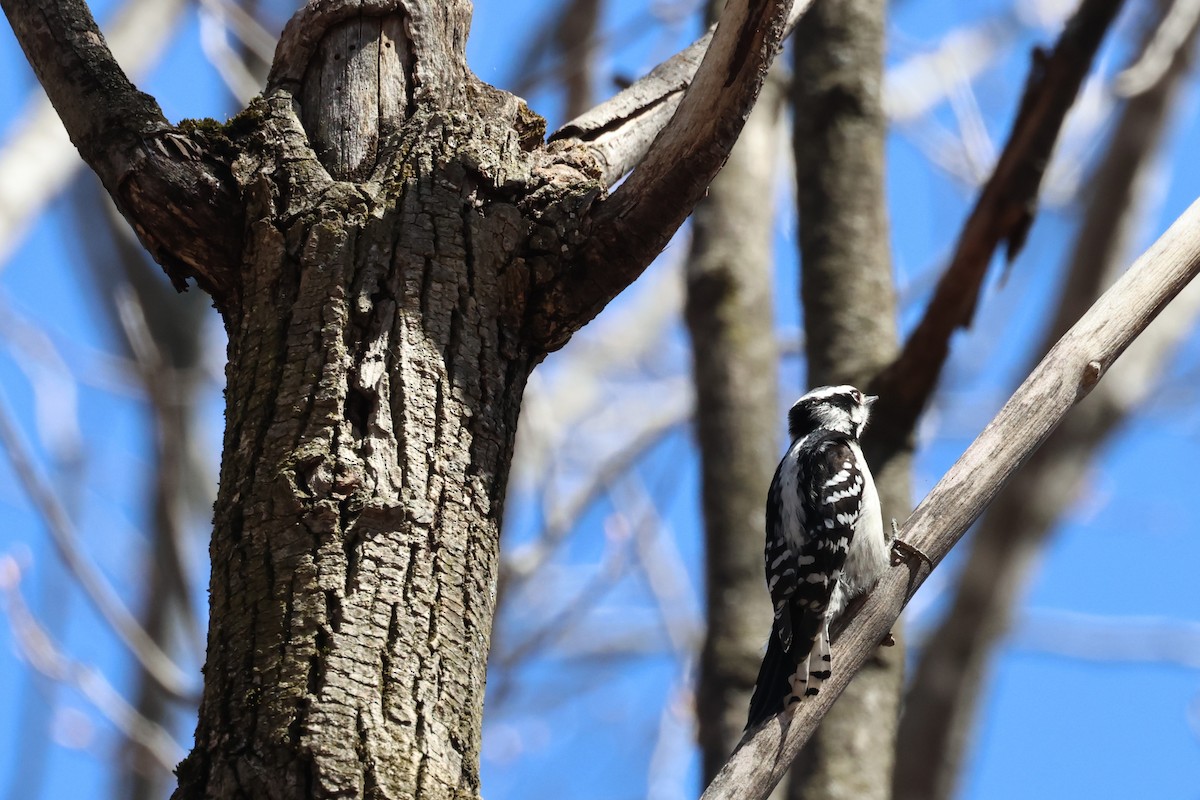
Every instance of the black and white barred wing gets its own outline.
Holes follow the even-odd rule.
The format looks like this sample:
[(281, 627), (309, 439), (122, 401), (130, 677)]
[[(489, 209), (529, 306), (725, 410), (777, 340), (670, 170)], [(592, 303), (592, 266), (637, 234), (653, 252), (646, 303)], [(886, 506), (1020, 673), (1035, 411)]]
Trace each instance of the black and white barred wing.
[(752, 700), (747, 728), (756, 725), (807, 694), (816, 694), (821, 682), (830, 675), (829, 613), (860, 513), (865, 480), (858, 466), (857, 454), (847, 436), (829, 432), (806, 447), (794, 446), (779, 466), (768, 495), (767, 514), (768, 532), (765, 553), (767, 580), (775, 615), (771, 636)]

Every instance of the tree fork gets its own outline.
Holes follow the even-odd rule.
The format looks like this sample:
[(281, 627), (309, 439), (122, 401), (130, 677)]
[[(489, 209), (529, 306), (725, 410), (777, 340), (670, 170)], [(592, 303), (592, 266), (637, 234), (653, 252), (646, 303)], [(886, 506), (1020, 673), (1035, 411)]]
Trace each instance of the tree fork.
[(531, 367), (580, 328), (649, 264), (703, 194), (738, 135), (789, 18), (790, 0), (730, 0), (700, 64), (692, 67), (675, 116), (622, 120), (634, 143), (656, 139), (628, 181), (606, 198), (600, 151), (584, 140), (543, 143), (544, 122), (518, 99), (478, 81), (465, 64), (470, 0), (313, 0), (284, 28), (264, 95), (226, 125), (203, 121), (171, 126), (153, 99), (135, 90), (113, 59), (83, 0), (0, 0), (24, 51), (77, 147), (177, 287), (193, 279), (214, 298), (229, 335), (226, 432), (213, 538), (209, 653), (194, 752), (180, 766), (177, 798), (476, 797), (483, 689), (493, 607), (501, 508), (523, 387)]
[[(439, 28), (417, 14), (339, 19), (312, 45), (299, 82), (288, 72), (287, 33), (268, 94), (236, 123), (247, 146), (234, 160), (233, 174), (248, 203), (238, 299), (224, 314), (229, 338), (226, 439), (212, 545), (211, 618), (205, 688), (193, 752), (180, 768), (177, 797), (478, 797), (479, 726), (491, 627), (502, 503), (523, 386), (535, 359), (520, 339), (521, 306), (538, 258), (520, 202), (536, 182), (523, 131), (537, 121), (518, 101), (470, 78), (462, 61), (463, 29)], [(414, 44), (440, 38), (443, 44), (425, 52)]]

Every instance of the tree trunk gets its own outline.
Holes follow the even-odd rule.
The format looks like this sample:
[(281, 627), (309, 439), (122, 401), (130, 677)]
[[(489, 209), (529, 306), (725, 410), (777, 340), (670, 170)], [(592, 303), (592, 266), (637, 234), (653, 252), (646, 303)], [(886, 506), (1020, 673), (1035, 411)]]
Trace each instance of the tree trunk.
[[(423, 84), (415, 94), (401, 25), (413, 24), (413, 36), (465, 36), (466, 16), (444, 29), (395, 17), (353, 19), (330, 28), (298, 87), (303, 128), (282, 92), (256, 105), (237, 123), (256, 127), (262, 151), (242, 153), (233, 174), (249, 199), (240, 295), (224, 308), (229, 341), (226, 437), (212, 544), (211, 618), (205, 688), (194, 750), (181, 767), (177, 798), (476, 797), (479, 791), (478, 758), (484, 681), (492, 618), (501, 509), (522, 391), (532, 362), (519, 341), (508, 289), (526, 286), (528, 271), (515, 254), (524, 241), (520, 212), (486, 176), (529, 170), (516, 135), (518, 102), (464, 76), (462, 61), (419, 62)], [(448, 44), (424, 55), (462, 55)], [(310, 134), (323, 163), (311, 159)], [(460, 74), (441, 82), (437, 72)]]
[(772, 616), (764, 575), (763, 553), (765, 496), (778, 457), (781, 425), (776, 364), (778, 356), (771, 303), (774, 176), (777, 172), (782, 80), (769, 80), (726, 166), (693, 214), (693, 243), (687, 266), (686, 318), (692, 342), (696, 410), (696, 435), (701, 461), (705, 548), (706, 633), (699, 661), (696, 695), (697, 732), (705, 784), (717, 773), (740, 738)]
[[(789, 0), (731, 0), (716, 30), (686, 52), (705, 49), (702, 61), (678, 56), (612, 101), (674, 106), (674, 115), (625, 115), (598, 131), (577, 129), (544, 144), (544, 123), (518, 99), (479, 82), (464, 63), (470, 0), (313, 0), (284, 28), (264, 95), (229, 123), (168, 124), (154, 100), (135, 89), (115, 62), (83, 0), (0, 0), (14, 32), (79, 151), (179, 289), (194, 281), (214, 298), (229, 335), (226, 430), (212, 545), (211, 613), (205, 686), (193, 752), (180, 767), (177, 798), (476, 797), (484, 680), (495, 594), (499, 520), (522, 392), (531, 366), (565, 342), (643, 271), (698, 202), (736, 140), (793, 11)], [(608, 196), (607, 156), (637, 169)]]
[[(801, 282), (809, 385), (852, 383), (865, 388), (897, 353), (894, 294), (885, 196), (884, 141), (887, 127), (881, 104), (885, 11), (884, 0), (850, 0), (840, 3), (818, 3), (797, 27), (794, 86), (795, 152), (802, 270)], [(799, 800), (885, 800), (889, 798), (904, 660), (900, 646), (878, 649), (846, 689), (795, 762), (789, 782), (789, 797)], [(881, 449), (868, 426), (863, 448), (875, 474), (885, 520), (906, 517), (911, 506), (909, 483), (910, 447)]]

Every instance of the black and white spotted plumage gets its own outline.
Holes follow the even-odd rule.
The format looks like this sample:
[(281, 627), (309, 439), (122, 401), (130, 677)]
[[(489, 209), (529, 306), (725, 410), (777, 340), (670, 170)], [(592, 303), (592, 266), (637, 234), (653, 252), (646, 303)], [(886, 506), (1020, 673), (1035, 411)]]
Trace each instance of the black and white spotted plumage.
[(876, 487), (857, 440), (866, 426), (873, 397), (867, 397), (850, 385), (814, 389), (799, 399), (789, 412), (789, 431), (793, 442), (778, 466), (768, 493), (765, 558), (767, 582), (775, 613), (770, 639), (751, 702), (747, 728), (754, 727), (808, 694), (816, 694), (831, 670), (828, 626), (849, 600), (871, 588), (890, 562)]

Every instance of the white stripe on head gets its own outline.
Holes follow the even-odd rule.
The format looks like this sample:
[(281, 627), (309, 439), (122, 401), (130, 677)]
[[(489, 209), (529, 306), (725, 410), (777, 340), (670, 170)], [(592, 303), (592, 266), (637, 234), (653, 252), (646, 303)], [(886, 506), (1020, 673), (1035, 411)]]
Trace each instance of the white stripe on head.
[(865, 397), (859, 390), (850, 385), (816, 387), (798, 399), (789, 412), (789, 431), (794, 439), (820, 429), (836, 431), (856, 437), (860, 436), (868, 420), (870, 406), (874, 399)]

